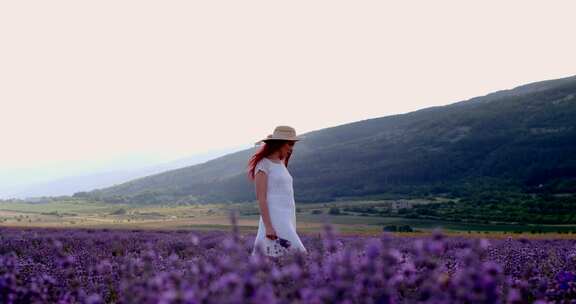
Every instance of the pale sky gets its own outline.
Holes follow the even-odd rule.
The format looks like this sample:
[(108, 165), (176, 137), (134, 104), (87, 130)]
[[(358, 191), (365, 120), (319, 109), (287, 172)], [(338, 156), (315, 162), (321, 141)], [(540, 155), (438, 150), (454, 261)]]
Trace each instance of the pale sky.
[(536, 81), (565, 77), (576, 74), (576, 42), (574, 38), (574, 1), (292, 1), (102, 1), (0, 1), (0, 171), (49, 166), (56, 168), (136, 156), (157, 160), (170, 160), (210, 150), (253, 144), (273, 131), (276, 125), (292, 125), (299, 134), (341, 124), (447, 104)]

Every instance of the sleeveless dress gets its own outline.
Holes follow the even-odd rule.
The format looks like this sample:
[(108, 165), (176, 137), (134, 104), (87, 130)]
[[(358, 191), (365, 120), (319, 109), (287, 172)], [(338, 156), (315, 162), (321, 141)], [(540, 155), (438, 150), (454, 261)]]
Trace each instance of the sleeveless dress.
[(296, 219), (295, 204), (293, 192), (293, 180), (283, 161), (281, 163), (277, 163), (265, 157), (257, 163), (255, 169), (256, 174), (260, 170), (267, 174), (267, 193), (266, 197), (272, 225), (274, 227), (277, 237), (287, 239), (291, 245), (287, 248), (280, 246), (277, 240), (271, 240), (266, 237), (266, 230), (261, 214), (259, 220), (258, 231), (254, 242), (254, 246), (251, 255), (255, 254), (257, 246), (261, 246), (265, 255), (272, 256), (280, 256), (292, 250), (298, 250), (302, 252), (307, 253), (306, 249), (302, 243), (296, 231)]

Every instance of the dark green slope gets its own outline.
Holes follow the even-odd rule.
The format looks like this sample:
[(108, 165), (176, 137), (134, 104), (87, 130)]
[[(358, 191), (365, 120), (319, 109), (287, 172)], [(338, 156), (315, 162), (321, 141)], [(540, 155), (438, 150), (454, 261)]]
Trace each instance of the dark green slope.
[[(567, 78), (534, 83), (445, 106), (429, 108), (405, 114), (365, 120), (303, 134), (305, 138), (297, 144), (289, 166), (294, 182), (296, 200), (301, 202), (356, 197), (385, 197), (389, 195), (436, 195), (441, 194), (464, 195), (470, 191), (486, 189), (525, 192), (545, 189), (551, 192), (576, 192), (576, 76)], [(113, 187), (90, 192), (89, 196), (138, 202), (181, 201), (250, 201), (255, 199), (253, 185), (246, 177), (247, 161), (257, 148), (253, 148), (226, 156), (201, 164), (139, 179)]]

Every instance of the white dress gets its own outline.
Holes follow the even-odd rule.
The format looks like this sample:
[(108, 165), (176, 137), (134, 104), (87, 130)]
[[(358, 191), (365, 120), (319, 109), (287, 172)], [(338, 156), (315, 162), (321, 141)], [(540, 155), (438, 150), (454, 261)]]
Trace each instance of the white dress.
[(267, 192), (266, 199), (272, 224), (278, 237), (286, 239), (290, 242), (290, 247), (286, 249), (280, 246), (277, 241), (267, 238), (265, 226), (261, 215), (260, 214), (258, 230), (251, 255), (256, 253), (256, 246), (262, 246), (264, 254), (271, 256), (279, 256), (284, 254), (290, 250), (300, 250), (301, 252), (308, 253), (296, 232), (296, 219), (295, 204), (293, 190), (293, 180), (283, 161), (280, 164), (265, 157), (257, 163), (255, 169), (256, 174), (260, 170), (267, 174)]

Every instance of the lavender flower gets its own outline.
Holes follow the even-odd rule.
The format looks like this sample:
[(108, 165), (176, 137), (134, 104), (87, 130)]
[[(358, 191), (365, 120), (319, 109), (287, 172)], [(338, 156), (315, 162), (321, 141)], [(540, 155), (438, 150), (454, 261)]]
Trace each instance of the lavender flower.
[(282, 303), (568, 303), (576, 298), (576, 240), (477, 239), (445, 236), (439, 229), (427, 236), (403, 237), (384, 232), (375, 237), (339, 236), (333, 226), (326, 224), (324, 234), (302, 234), (301, 239), (310, 253), (306, 255), (288, 249), (293, 247), (289, 240), (280, 238), (270, 242), (281, 255), (271, 259), (261, 250), (251, 255), (255, 234), (241, 233), (237, 226), (230, 232), (209, 231), (65, 230), (0, 228), (0, 303)]

